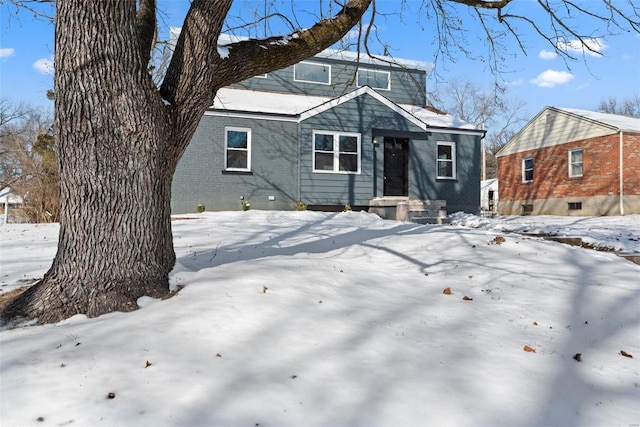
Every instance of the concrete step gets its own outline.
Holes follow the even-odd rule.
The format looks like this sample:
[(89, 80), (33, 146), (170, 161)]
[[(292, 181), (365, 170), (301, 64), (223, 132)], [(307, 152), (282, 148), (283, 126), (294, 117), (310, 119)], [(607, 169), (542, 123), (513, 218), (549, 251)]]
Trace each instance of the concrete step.
[(447, 217), (430, 217), (424, 216), (426, 217), (414, 217), (410, 219), (410, 222), (418, 223), (419, 224), (449, 224), (451, 221), (451, 219)]
[(409, 218), (416, 216), (421, 217), (419, 216), (436, 217), (446, 217), (447, 215), (446, 210), (438, 209), (409, 209), (408, 214)]

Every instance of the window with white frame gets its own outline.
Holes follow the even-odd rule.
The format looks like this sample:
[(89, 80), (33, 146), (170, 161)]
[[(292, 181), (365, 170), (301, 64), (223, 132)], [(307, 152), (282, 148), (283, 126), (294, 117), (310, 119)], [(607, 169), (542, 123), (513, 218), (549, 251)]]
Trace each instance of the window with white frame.
[(225, 127), (225, 170), (247, 171), (251, 171), (251, 130), (247, 128)]
[(522, 178), (523, 182), (532, 182), (534, 177), (534, 162), (532, 157), (527, 157), (522, 159)]
[(579, 177), (583, 175), (583, 149), (572, 149), (574, 150), (569, 150), (568, 154), (569, 158), (568, 160), (569, 168), (569, 177)]
[(294, 65), (294, 81), (324, 84), (331, 84), (331, 66), (326, 64), (307, 62), (302, 62)]
[(358, 69), (357, 76), (357, 86), (368, 86), (374, 89), (386, 90), (390, 90), (390, 72), (386, 71), (365, 69)]
[(313, 131), (313, 172), (341, 173), (360, 173), (361, 155), (361, 141), (360, 134), (354, 133), (349, 133), (325, 131)]
[(456, 146), (454, 142), (448, 142), (442, 141), (437, 143), (437, 178), (442, 179), (456, 179)]

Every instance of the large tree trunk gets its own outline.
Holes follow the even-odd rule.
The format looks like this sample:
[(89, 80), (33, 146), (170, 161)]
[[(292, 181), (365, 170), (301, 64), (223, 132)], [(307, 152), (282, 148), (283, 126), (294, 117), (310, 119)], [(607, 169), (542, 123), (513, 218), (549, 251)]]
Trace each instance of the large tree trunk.
[(228, 58), (220, 58), (216, 41), (233, 0), (193, 0), (161, 89), (155, 87), (147, 70), (155, 23), (155, 0), (104, 0), (89, 2), (58, 0), (56, 4), (55, 99), (55, 127), (61, 185), (60, 233), (57, 253), (52, 266), (41, 281), (10, 302), (0, 314), (5, 320), (16, 317), (37, 318), (40, 323), (54, 322), (80, 313), (95, 316), (114, 311), (130, 311), (137, 308), (137, 299), (144, 295), (160, 297), (169, 292), (168, 276), (175, 263), (170, 222), (171, 180), (178, 162), (206, 109), (212, 102), (217, 89), (252, 76), (288, 66), (316, 53), (338, 40), (358, 22), (372, 0), (350, 0), (336, 16), (287, 37), (239, 42), (233, 45)]
[(102, 1), (84, 3), (79, 13), (72, 3), (61, 0), (58, 4), (56, 30), (55, 120), (61, 183), (61, 208), (58, 250), (52, 266), (40, 282), (11, 304), (3, 317), (19, 315), (45, 322), (57, 321), (78, 313), (94, 316), (113, 311), (129, 311), (137, 308), (136, 300), (143, 295), (159, 297), (168, 293), (168, 275), (175, 263), (170, 222), (170, 201), (171, 181), (178, 157), (171, 139), (175, 137), (165, 107), (145, 69), (146, 64), (141, 57), (137, 38), (127, 32), (136, 31), (131, 18), (135, 18), (135, 2), (125, 1), (117, 7), (105, 7)]

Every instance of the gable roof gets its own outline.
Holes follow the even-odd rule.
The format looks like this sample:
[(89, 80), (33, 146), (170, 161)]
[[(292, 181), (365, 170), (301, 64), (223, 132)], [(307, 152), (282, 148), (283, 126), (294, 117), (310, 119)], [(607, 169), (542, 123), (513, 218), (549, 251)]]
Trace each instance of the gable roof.
[(391, 101), (368, 86), (363, 86), (355, 90), (335, 98), (233, 88), (223, 88), (218, 90), (214, 103), (205, 114), (257, 118), (268, 118), (274, 120), (299, 122), (307, 119), (365, 94), (372, 97), (417, 126), (424, 130), (431, 128), (443, 130), (450, 129), (462, 130), (480, 134), (485, 132), (472, 125), (457, 119), (447, 114), (438, 114), (424, 107), (409, 105), (400, 105)]
[(553, 107), (548, 106), (543, 109), (516, 134), (512, 137), (510, 141), (496, 153), (496, 157), (503, 156), (576, 141), (590, 139), (595, 137), (615, 134), (619, 132), (640, 133), (640, 118), (602, 113), (586, 110)]
[(305, 120), (316, 115), (342, 104), (365, 94), (369, 95), (406, 119), (423, 130), (425, 130), (428, 125), (401, 107), (367, 86), (363, 86), (355, 90), (342, 96), (333, 99), (304, 112), (300, 115), (300, 120)]
[(566, 112), (566, 113), (595, 121), (613, 128), (617, 131), (630, 132), (636, 133), (640, 132), (640, 117), (635, 117), (612, 114), (597, 112), (586, 110), (566, 108), (557, 108), (557, 110)]

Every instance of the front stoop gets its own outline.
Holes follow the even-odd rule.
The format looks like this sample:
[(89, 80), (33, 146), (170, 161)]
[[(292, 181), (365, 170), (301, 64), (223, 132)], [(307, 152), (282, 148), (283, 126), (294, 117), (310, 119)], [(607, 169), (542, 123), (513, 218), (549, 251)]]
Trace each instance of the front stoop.
[(386, 219), (393, 219), (403, 221), (408, 221), (423, 224), (445, 224), (451, 222), (447, 217), (446, 208), (446, 201), (442, 200), (410, 200), (407, 198), (383, 198), (371, 200), (369, 212), (375, 213)]

